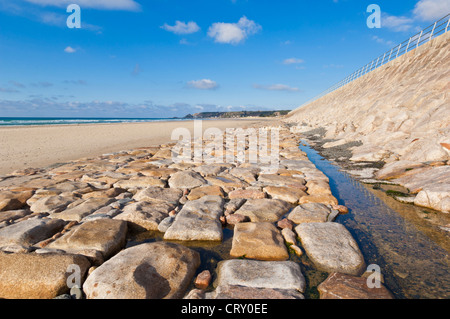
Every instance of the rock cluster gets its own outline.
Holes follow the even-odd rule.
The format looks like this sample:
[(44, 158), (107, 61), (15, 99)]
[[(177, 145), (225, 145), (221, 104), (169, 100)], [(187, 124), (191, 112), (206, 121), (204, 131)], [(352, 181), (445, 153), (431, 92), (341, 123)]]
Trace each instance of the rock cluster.
[[(287, 119), (295, 132), (306, 132), (323, 127), (323, 138), (329, 141), (322, 146), (326, 149), (351, 145), (351, 155), (350, 160), (356, 164), (374, 162), (387, 164), (374, 175), (378, 180), (390, 180), (409, 189), (412, 194), (418, 196), (411, 201), (416, 205), (429, 208), (446, 213), (450, 213), (450, 121), (449, 102), (450, 33), (445, 33), (422, 46), (413, 50), (335, 91), (293, 111)], [(368, 179), (373, 176), (374, 171), (366, 171)]]
[[(298, 147), (298, 136), (280, 126), (279, 168), (271, 174), (263, 171), (263, 165), (238, 162), (195, 163), (191, 161), (177, 162), (172, 157), (173, 144), (142, 148), (78, 160), (38, 170), (28, 169), (0, 177), (0, 298), (54, 298), (67, 293), (88, 298), (154, 299), (189, 298), (265, 298), (302, 299), (307, 287), (299, 262), (290, 261), (294, 255), (302, 256), (304, 250), (317, 269), (359, 277), (365, 270), (364, 260), (354, 240), (344, 226), (333, 222), (341, 210), (328, 185), (328, 178), (313, 165)], [(209, 242), (220, 245), (224, 237), (224, 227), (230, 229), (233, 235), (230, 259), (221, 261), (215, 269), (207, 269), (192, 243)], [(162, 234), (150, 242), (131, 241), (131, 233), (158, 232)], [(79, 281), (79, 287), (69, 285), (72, 280)], [(329, 295), (329, 284), (322, 289)], [(187, 291), (192, 284), (198, 288)]]

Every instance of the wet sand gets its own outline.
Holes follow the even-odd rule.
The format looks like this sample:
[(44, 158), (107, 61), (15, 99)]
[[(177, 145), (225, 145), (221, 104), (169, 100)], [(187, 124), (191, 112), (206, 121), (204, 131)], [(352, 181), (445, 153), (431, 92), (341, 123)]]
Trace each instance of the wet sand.
[[(85, 157), (99, 156), (105, 153), (115, 152), (135, 148), (152, 146), (171, 142), (171, 135), (173, 130), (181, 127), (189, 129), (193, 135), (194, 121), (169, 121), (165, 122), (102, 124), (64, 125), (40, 126), (0, 127), (0, 174), (7, 174), (19, 169), (43, 167)], [(234, 128), (250, 126), (257, 123), (274, 121), (271, 119), (252, 119), (202, 120), (203, 130), (213, 127), (223, 130), (227, 128)]]

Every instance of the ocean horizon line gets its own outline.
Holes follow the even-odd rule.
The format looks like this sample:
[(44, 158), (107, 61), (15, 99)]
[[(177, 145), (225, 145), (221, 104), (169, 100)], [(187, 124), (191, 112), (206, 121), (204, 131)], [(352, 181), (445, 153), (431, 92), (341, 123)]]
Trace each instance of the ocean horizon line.
[(0, 127), (9, 126), (23, 126), (46, 125), (61, 125), (94, 124), (103, 124), (126, 123), (138, 123), (151, 122), (174, 121), (180, 121), (189, 120), (191, 119), (179, 118), (175, 117), (169, 118), (156, 117), (152, 118), (136, 118), (114, 117), (0, 117)]

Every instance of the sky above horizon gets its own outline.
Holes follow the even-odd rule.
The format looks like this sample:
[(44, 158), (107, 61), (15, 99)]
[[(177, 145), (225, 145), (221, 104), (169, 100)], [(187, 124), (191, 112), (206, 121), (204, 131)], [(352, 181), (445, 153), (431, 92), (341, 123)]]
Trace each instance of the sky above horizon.
[[(264, 0), (60, 0), (0, 0), (0, 117), (171, 117), (206, 111), (275, 110), (288, 110), (296, 108), (372, 60), (450, 12), (450, 0), (369, 0), (268, 1)], [(66, 22), (70, 14), (66, 10), (71, 3), (81, 6), (81, 28), (68, 28)], [(369, 28), (366, 21), (371, 14), (366, 9), (372, 3), (381, 7), (381, 28)]]

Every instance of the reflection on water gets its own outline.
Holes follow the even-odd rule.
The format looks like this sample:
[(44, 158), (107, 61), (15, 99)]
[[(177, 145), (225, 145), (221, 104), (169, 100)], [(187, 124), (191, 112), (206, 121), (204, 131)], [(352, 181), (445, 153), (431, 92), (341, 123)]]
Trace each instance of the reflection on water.
[(349, 214), (339, 216), (336, 221), (345, 225), (358, 242), (367, 264), (377, 264), (381, 267), (385, 280), (385, 284), (394, 294), (398, 298), (450, 298), (450, 279), (449, 236), (419, 218), (417, 212), (418, 208), (410, 205), (389, 202), (394, 199), (383, 198), (382, 192), (377, 192), (360, 183), (323, 158), (314, 150), (307, 146), (302, 145), (301, 149), (315, 165), (329, 177), (331, 190), (341, 205), (347, 206), (350, 210)]

